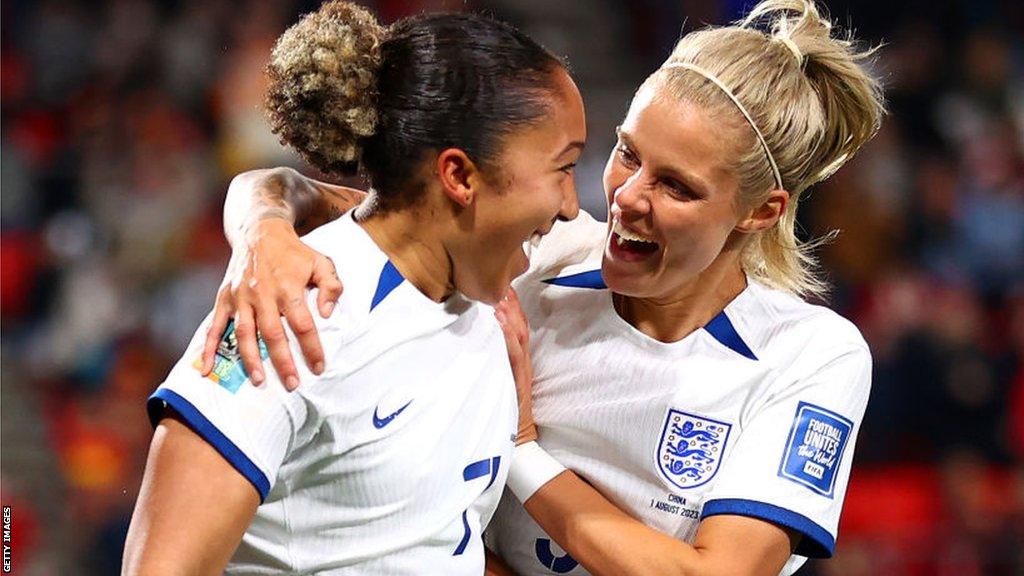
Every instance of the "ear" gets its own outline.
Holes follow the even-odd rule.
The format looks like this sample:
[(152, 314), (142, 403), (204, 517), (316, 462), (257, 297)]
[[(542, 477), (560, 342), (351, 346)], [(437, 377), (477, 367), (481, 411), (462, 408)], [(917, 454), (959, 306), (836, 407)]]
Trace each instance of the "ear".
[(765, 230), (774, 226), (785, 212), (790, 196), (788, 191), (781, 189), (776, 189), (769, 192), (768, 197), (760, 204), (752, 209), (736, 226), (736, 230), (743, 233), (755, 233)]
[(472, 204), (480, 189), (480, 172), (478, 168), (462, 149), (455, 148), (448, 148), (438, 154), (436, 162), (436, 169), (443, 192), (454, 203), (464, 208)]

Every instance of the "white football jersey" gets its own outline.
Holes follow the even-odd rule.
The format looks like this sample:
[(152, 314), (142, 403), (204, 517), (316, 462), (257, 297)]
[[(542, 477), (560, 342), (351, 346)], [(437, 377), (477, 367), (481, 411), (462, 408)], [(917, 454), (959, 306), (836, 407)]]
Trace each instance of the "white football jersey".
[[(300, 389), (287, 394), (269, 362), (265, 360), (266, 383), (258, 388), (250, 384), (238, 357), (232, 328), (224, 335), (213, 375), (204, 379), (197, 369), (207, 323), (201, 326), (185, 354), (149, 401), (150, 418), (157, 422), (168, 405), (175, 410), (258, 489), (262, 503), (226, 571), (230, 574), (482, 574), (484, 562), (482, 533), (499, 500), (506, 476), (517, 427), (517, 402), (504, 339), (491, 307), (455, 296), (440, 304), (430, 300), (405, 280), (350, 214), (311, 233), (304, 241), (333, 259), (346, 288), (333, 315), (327, 321), (314, 314), (326, 357), (326, 371), (320, 376), (311, 375), (300, 360)], [(302, 356), (290, 334), (294, 358)], [(315, 292), (308, 303), (315, 307)]]
[[(871, 358), (864, 340), (852, 324), (831, 311), (748, 279), (748, 287), (705, 327), (674, 343), (661, 343), (641, 333), (618, 316), (599, 273), (607, 226), (582, 213), (575, 222), (559, 223), (532, 253), (533, 267), (516, 285), (531, 328), (531, 349), (535, 374), (533, 408), (542, 448), (584, 479), (622, 510), (659, 531), (693, 543), (700, 519), (721, 514), (751, 516), (793, 529), (803, 536), (782, 574), (792, 574), (808, 557), (828, 557), (832, 554), (857, 434), (870, 389)], [(542, 531), (508, 490), (488, 531), (488, 542), (519, 575), (587, 573)]]

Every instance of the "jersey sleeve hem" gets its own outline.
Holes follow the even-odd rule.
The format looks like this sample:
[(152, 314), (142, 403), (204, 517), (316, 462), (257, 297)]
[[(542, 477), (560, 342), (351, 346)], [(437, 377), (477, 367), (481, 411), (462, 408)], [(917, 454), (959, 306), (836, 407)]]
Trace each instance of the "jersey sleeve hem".
[(767, 503), (751, 500), (730, 498), (707, 501), (702, 510), (701, 519), (717, 515), (730, 514), (758, 518), (797, 531), (803, 536), (794, 553), (811, 558), (832, 558), (835, 546), (835, 539), (830, 532), (812, 520), (796, 512)]
[(147, 400), (147, 411), (152, 424), (156, 426), (163, 415), (165, 407), (169, 406), (179, 413), (182, 417), (195, 432), (218, 451), (234, 468), (254, 486), (259, 494), (261, 504), (265, 501), (270, 489), (270, 483), (267, 477), (249, 457), (208, 419), (188, 400), (171, 390), (161, 387)]

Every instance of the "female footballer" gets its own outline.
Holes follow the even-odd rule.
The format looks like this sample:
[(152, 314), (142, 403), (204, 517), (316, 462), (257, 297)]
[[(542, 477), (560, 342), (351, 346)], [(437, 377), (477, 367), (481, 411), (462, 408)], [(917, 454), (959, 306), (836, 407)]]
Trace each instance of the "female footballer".
[[(879, 86), (862, 67), (866, 57), (849, 38), (839, 38), (813, 4), (800, 0), (765, 0), (737, 25), (704, 29), (682, 37), (667, 61), (638, 88), (604, 173), (609, 222), (605, 225), (585, 216), (560, 224), (533, 249), (531, 270), (515, 283), (525, 318), (518, 316), (512, 298), (502, 312), (519, 380), (531, 377), (538, 440), (518, 445), (506, 493), (488, 532), (490, 547), (518, 574), (791, 574), (809, 557), (831, 556), (857, 435), (870, 390), (871, 355), (856, 327), (833, 312), (803, 299), (824, 292), (807, 245), (795, 239), (797, 202), (807, 189), (832, 175), (876, 133), (884, 110)], [(314, 267), (330, 265), (266, 215), (286, 201), (299, 219), (315, 214), (321, 187), (285, 170), (255, 177), (232, 193), (256, 200), (246, 215), (227, 213), (229, 236), (250, 221), (266, 233), (250, 244), (249, 267), (219, 293), (216, 327), (236, 312), (274, 331), (283, 313), (291, 323), (302, 319), (273, 305), (300, 296)], [(283, 374), (295, 369), (285, 355), (272, 359)], [(321, 361), (324, 355), (307, 343), (307, 360)], [(253, 262), (271, 263), (262, 272)]]
[[(331, 257), (343, 273), (347, 289), (332, 314), (317, 325), (332, 363), (302, 372), (302, 391), (290, 395), (272, 373), (254, 377), (267, 385), (250, 387), (237, 350), (256, 332), (252, 323), (237, 322), (220, 336), (213, 369), (205, 378), (199, 362), (206, 332), (205, 326), (147, 405), (156, 428), (125, 551), (125, 574), (297, 573), (308, 574), (481, 574), (485, 568), (482, 532), (499, 501), (518, 429), (516, 395), (502, 330), (488, 304), (500, 301), (512, 279), (528, 268), (523, 242), (548, 232), (557, 218), (573, 219), (578, 211), (571, 171), (586, 138), (581, 97), (560, 60), (506, 24), (468, 14), (413, 17), (384, 30), (366, 10), (344, 2), (329, 2), (287, 31), (277, 42), (271, 61), (268, 105), (276, 132), (325, 173), (348, 173), (358, 164), (369, 174), (374, 190), (366, 202), (306, 236), (309, 247)], [(267, 345), (279, 353), (289, 343), (264, 330)], [(287, 304), (306, 308), (306, 298)]]

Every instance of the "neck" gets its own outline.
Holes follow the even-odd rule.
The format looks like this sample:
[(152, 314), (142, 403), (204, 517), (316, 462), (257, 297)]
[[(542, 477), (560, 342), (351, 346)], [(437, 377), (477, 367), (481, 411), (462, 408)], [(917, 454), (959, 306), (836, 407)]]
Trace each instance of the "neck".
[(438, 223), (439, 219), (429, 214), (422, 214), (420, 210), (411, 209), (392, 212), (374, 212), (358, 222), (408, 282), (433, 301), (441, 302), (453, 293), (452, 266), (442, 242), (443, 233)]
[(726, 305), (742, 292), (747, 285), (746, 277), (737, 261), (720, 265), (714, 263), (695, 278), (670, 295), (666, 296), (647, 298), (613, 295), (613, 300), (616, 311), (627, 322), (641, 332), (658, 341), (669, 343), (678, 341), (707, 324), (724, 309)]

